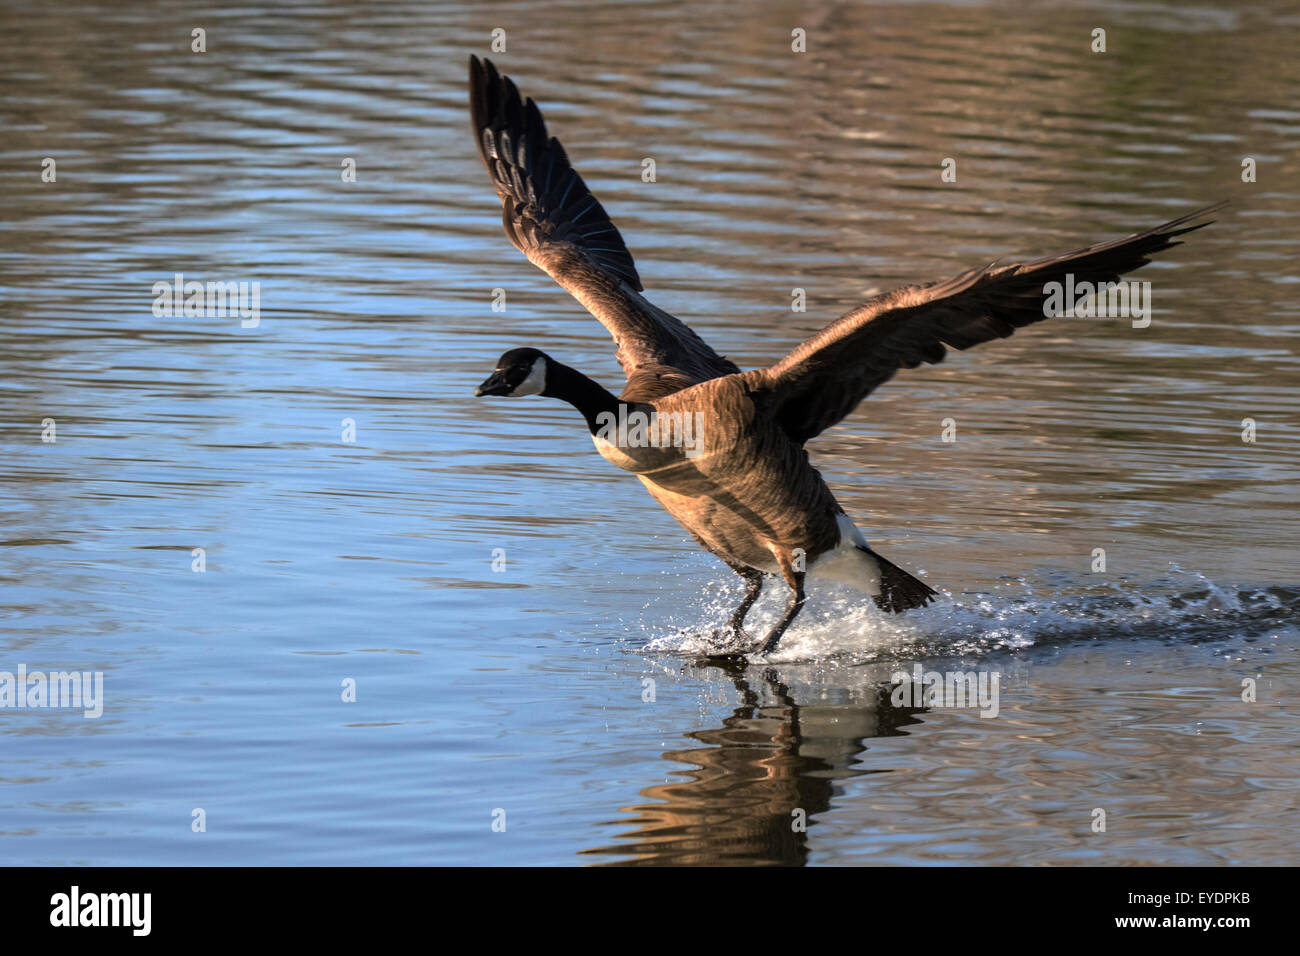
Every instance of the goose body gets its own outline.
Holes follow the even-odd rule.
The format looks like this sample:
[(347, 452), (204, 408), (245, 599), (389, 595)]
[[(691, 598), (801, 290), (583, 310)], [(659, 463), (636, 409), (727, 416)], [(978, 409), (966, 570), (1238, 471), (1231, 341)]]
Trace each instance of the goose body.
[(809, 462), (807, 452), (764, 418), (747, 390), (744, 376), (733, 375), (702, 383), (648, 403), (661, 420), (698, 422), (693, 447), (623, 448), (596, 437), (597, 450), (611, 463), (635, 473), (653, 497), (712, 552), (728, 560), (769, 573), (780, 572), (774, 549), (784, 544), (804, 549), (807, 562), (838, 545), (839, 534), (835, 520), (838, 506), (830, 490)]
[(489, 62), (470, 57), (471, 116), (480, 151), (503, 203), (503, 225), (513, 244), (564, 287), (611, 332), (628, 383), (617, 397), (590, 378), (534, 348), (513, 349), (503, 355), (476, 395), (539, 395), (565, 400), (583, 414), (597, 451), (614, 466), (635, 474), (652, 496), (702, 545), (746, 580), (747, 593), (728, 624), (735, 637), (746, 640), (742, 625), (768, 574), (781, 576), (790, 589), (785, 612), (757, 647), (770, 653), (804, 603), (806, 574), (853, 585), (893, 613), (932, 602), (937, 592), (873, 551), (810, 461), (804, 443), (840, 420), (899, 369), (941, 361), (948, 348), (966, 349), (1047, 317), (1045, 286), (1071, 275), (1075, 281), (1107, 282), (1146, 263), (1150, 254), (1178, 245), (1172, 238), (1209, 223), (1189, 224), (1208, 208), (1133, 236), (1026, 263), (976, 268), (942, 282), (906, 287), (875, 297), (807, 340), (771, 367), (743, 372), (704, 343), (688, 326), (645, 299), (639, 275), (620, 234), (546, 129), (538, 108)]

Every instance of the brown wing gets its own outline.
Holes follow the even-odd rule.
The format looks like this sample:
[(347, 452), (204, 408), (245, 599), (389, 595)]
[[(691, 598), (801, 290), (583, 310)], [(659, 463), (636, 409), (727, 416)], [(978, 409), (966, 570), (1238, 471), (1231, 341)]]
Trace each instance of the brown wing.
[(533, 262), (573, 295), (606, 327), (615, 340), (618, 360), (629, 380), (623, 397), (647, 401), (709, 379), (739, 371), (733, 363), (718, 355), (683, 322), (651, 304), (640, 293), (642, 286), (633, 260), (615, 226), (569, 162), (561, 143), (548, 136), (542, 116), (531, 98), (522, 101), (514, 82), (499, 74), (491, 62), (471, 56), (469, 70), (472, 121), (481, 154), (503, 203), (503, 224), (509, 240)]
[(1058, 256), (1047, 257), (1020, 264), (989, 264), (935, 284), (904, 287), (872, 298), (797, 347), (773, 367), (749, 374), (755, 398), (794, 440), (804, 442), (840, 421), (877, 387), (891, 378), (898, 369), (942, 361), (947, 348), (963, 349), (1012, 334), (1014, 330), (1045, 319), (1046, 285), (1073, 274), (1075, 284), (1117, 281), (1121, 275), (1147, 264), (1149, 256), (1180, 244), (1172, 239), (1210, 223), (1187, 224), (1226, 205), (1220, 203), (1143, 232)]

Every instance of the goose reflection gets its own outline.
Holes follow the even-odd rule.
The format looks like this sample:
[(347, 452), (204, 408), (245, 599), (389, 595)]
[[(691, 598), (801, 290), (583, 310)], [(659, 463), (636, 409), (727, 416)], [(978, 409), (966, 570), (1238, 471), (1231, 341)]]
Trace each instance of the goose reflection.
[(707, 865), (711, 864), (802, 865), (808, 860), (808, 832), (831, 807), (837, 781), (868, 772), (855, 768), (856, 756), (865, 750), (864, 739), (902, 735), (925, 709), (892, 706), (889, 685), (877, 684), (831, 692), (840, 698), (800, 704), (777, 667), (766, 667), (756, 676), (740, 661), (699, 663), (731, 679), (741, 701), (721, 727), (685, 733), (697, 746), (665, 752), (664, 758), (692, 767), (676, 773), (686, 779), (645, 788), (640, 794), (652, 802), (625, 808), (632, 829), (619, 835), (619, 844), (582, 851), (584, 855), (619, 856), (620, 860), (602, 861), (609, 865)]

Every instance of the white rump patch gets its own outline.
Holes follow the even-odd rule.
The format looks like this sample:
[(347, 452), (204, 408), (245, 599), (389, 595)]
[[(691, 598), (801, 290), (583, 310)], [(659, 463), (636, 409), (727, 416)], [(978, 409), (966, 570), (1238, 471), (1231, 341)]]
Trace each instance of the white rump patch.
[(837, 522), (841, 539), (839, 545), (833, 550), (820, 555), (809, 564), (808, 572), (811, 577), (832, 580), (851, 586), (872, 596), (878, 596), (881, 591), (881, 570), (877, 561), (869, 554), (859, 549), (868, 547), (866, 540), (847, 515), (837, 515)]

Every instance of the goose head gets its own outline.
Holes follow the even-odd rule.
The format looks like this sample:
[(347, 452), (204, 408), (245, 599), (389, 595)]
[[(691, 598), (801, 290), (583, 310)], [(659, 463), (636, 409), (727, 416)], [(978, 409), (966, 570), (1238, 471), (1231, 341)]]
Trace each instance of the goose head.
[(502, 355), (492, 373), (475, 391), (475, 397), (494, 396), (505, 396), (509, 397), (542, 394), (547, 387), (548, 358), (542, 351), (532, 348), (519, 348), (508, 351)]

